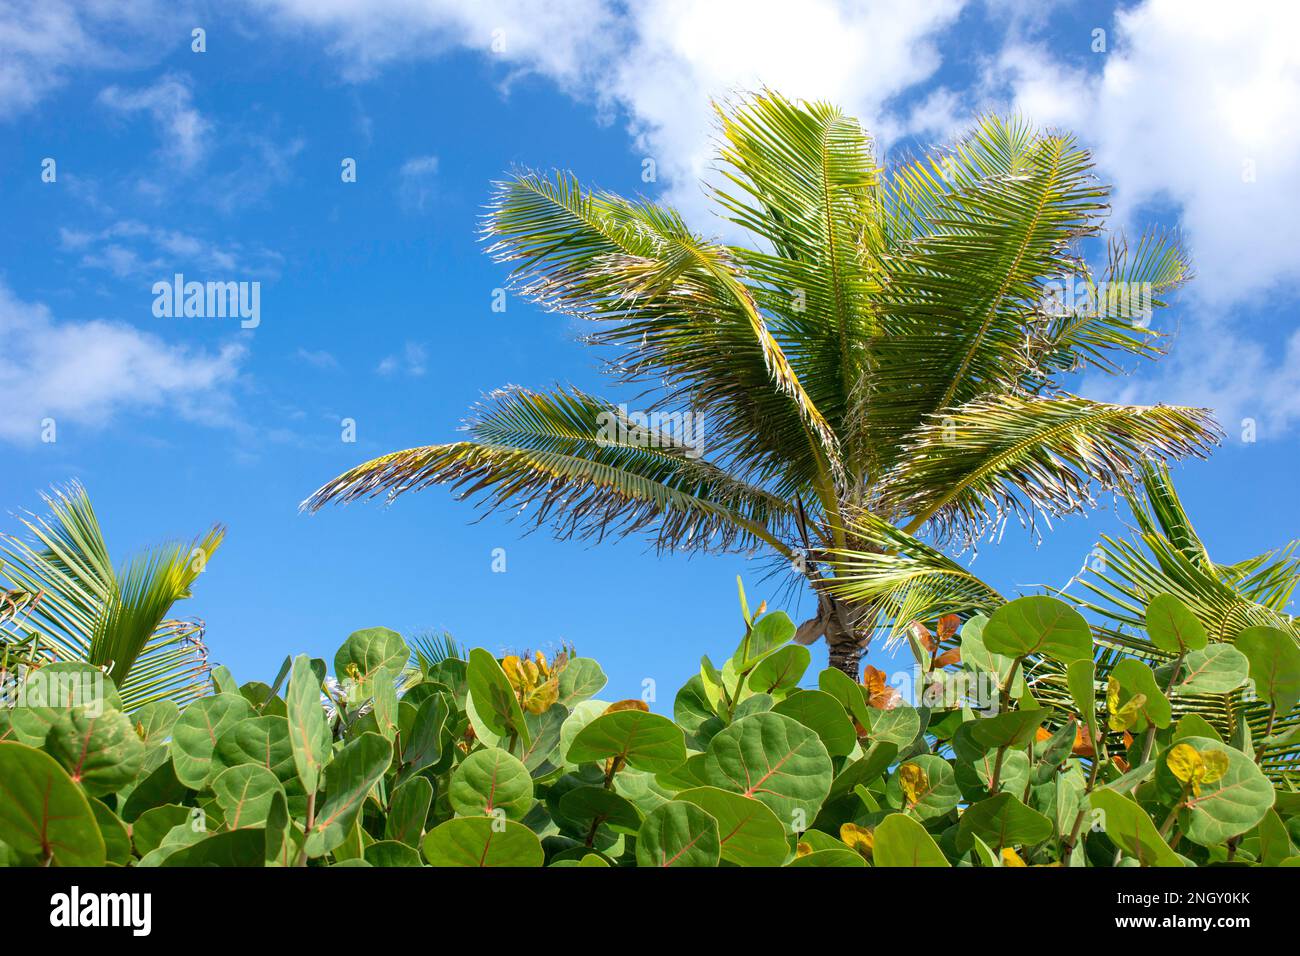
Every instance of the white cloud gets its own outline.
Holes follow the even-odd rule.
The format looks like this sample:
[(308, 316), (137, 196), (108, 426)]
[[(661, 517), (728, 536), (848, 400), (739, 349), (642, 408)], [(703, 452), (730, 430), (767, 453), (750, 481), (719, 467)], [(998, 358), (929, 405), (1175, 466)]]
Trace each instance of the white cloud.
[(184, 170), (192, 169), (202, 161), (208, 151), (212, 124), (194, 107), (190, 78), (182, 74), (167, 74), (150, 86), (127, 91), (117, 86), (111, 86), (100, 92), (99, 101), (114, 111), (128, 116), (143, 113), (148, 115), (158, 128), (162, 154)]
[(183, 24), (193, 20), (186, 3), (175, 0), (39, 0), (0, 0), (0, 120), (22, 113), (62, 86), (74, 71), (148, 66), (166, 52), (170, 44), (189, 35)]
[(414, 377), (423, 376), (427, 370), (427, 349), (424, 345), (414, 342), (407, 342), (400, 353), (387, 356), (381, 360), (376, 369), (379, 374), (388, 377), (399, 373)]
[(439, 158), (434, 155), (414, 157), (404, 162), (399, 171), (399, 195), (404, 209), (423, 213), (435, 195), (434, 184), (439, 168)]
[(1118, 13), (1101, 71), (1089, 75), (1053, 64), (1045, 47), (1010, 46), (997, 65), (1019, 108), (1035, 120), (1072, 127), (1094, 146), (1101, 172), (1114, 182), (1118, 219), (1128, 221), (1141, 203), (1176, 203), (1199, 276), (1192, 291), (1210, 307), (1248, 300), (1279, 282), (1300, 278), (1300, 143), (1300, 62), (1295, 52), (1300, 40), (1300, 5), (1254, 0), (1240, 0), (1226, 17), (1215, 0), (1152, 0)]
[[(1261, 438), (1275, 437), (1300, 420), (1300, 339), (1244, 324), (1245, 309), (1267, 308), (1300, 277), (1300, 137), (1300, 62), (1294, 53), (1300, 40), (1300, 5), (1240, 0), (1227, 16), (1213, 0), (1150, 0), (1118, 13), (1099, 71), (1088, 73), (1059, 65), (1045, 45), (1010, 44), (990, 71), (989, 83), (1007, 88), (1017, 108), (1036, 121), (1073, 128), (1094, 148), (1101, 176), (1114, 183), (1115, 224), (1133, 231), (1142, 228), (1144, 208), (1173, 208), (1197, 275), (1184, 294), (1181, 325), (1168, 358), (1123, 387), (1121, 397), (1132, 401), (1192, 404), (1213, 408), (1234, 436), (1243, 417), (1257, 420)], [(1114, 383), (1091, 382), (1096, 391), (1114, 392)], [(1276, 316), (1287, 330), (1295, 326), (1292, 316)]]
[(215, 278), (231, 280), (246, 276), (251, 277), (272, 278), (278, 275), (283, 259), (279, 254), (261, 247), (249, 247), (239, 241), (220, 245), (208, 239), (174, 229), (147, 225), (136, 220), (120, 220), (100, 230), (92, 231), (60, 228), (60, 245), (66, 251), (80, 253), (81, 266), (108, 271), (119, 279), (144, 278), (161, 279), (188, 268), (201, 269)]
[(229, 344), (213, 352), (168, 344), (127, 324), (101, 320), (57, 321), (43, 304), (21, 301), (0, 284), (0, 334), (8, 345), (0, 354), (0, 389), (7, 397), (0, 418), (0, 440), (25, 444), (40, 441), (43, 419), (52, 418), (60, 429), (69, 423), (100, 428), (121, 414), (167, 409), (186, 420), (212, 425), (229, 425), (231, 401), (226, 389), (234, 382), (246, 353), (242, 345)]
[(310, 350), (299, 347), (294, 354), (295, 358), (316, 368), (324, 370), (330, 370), (339, 368), (339, 362), (333, 354), (326, 350)]
[(284, 27), (299, 30), (305, 24), (326, 34), (350, 78), (367, 78), (381, 65), (395, 59), (434, 55), (450, 46), (466, 47), (500, 59), (510, 70), (544, 74), (572, 95), (597, 103), (605, 119), (624, 110), (639, 146), (655, 163), (658, 185), (702, 229), (719, 230), (697, 181), (710, 176), (715, 126), (709, 100), (768, 85), (792, 96), (829, 99), (853, 111), (885, 138), (901, 129), (884, 108), (888, 99), (928, 79), (942, 62), (935, 35), (955, 20), (965, 0), (886, 0), (868, 5), (834, 0), (805, 0), (795, 6), (781, 0), (670, 0), (624, 7), (605, 0), (581, 0), (543, 5), (517, 0), (486, 0), (471, 5), (455, 0), (391, 0), (361, 6), (341, 0), (259, 0)]

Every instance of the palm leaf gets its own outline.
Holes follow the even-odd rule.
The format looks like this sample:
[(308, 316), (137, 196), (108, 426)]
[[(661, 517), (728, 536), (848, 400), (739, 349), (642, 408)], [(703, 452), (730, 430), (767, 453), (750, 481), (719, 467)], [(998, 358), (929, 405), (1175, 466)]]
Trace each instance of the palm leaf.
[(779, 535), (792, 514), (780, 499), (735, 479), (714, 465), (690, 457), (691, 451), (671, 435), (627, 419), (622, 409), (573, 389), (542, 393), (513, 388), (496, 394), (466, 425), (473, 441), (409, 449), (361, 464), (318, 490), (302, 506), (307, 510), (385, 493), (392, 497), (435, 484), (449, 484), (465, 498), (478, 497), (486, 507), (524, 514), (537, 525), (552, 524), (558, 537), (601, 538), (605, 535), (649, 531), (657, 547), (665, 549), (731, 549), (752, 547), (760, 541), (785, 551)]
[(189, 545), (169, 544), (136, 557), (116, 571), (87, 493), (77, 484), (44, 497), (51, 515), (20, 521), (33, 538), (30, 542), (13, 535), (0, 535), (0, 554), (4, 558), (2, 572), (10, 587), (43, 594), (39, 605), (31, 611), (25, 626), (36, 633), (57, 659), (81, 660), (103, 668), (116, 684), (128, 710), (158, 699), (187, 700), (205, 691), (208, 661), (200, 624), (167, 618), (175, 602), (190, 596), (192, 584), (220, 544), (225, 532), (219, 525)]
[(1093, 491), (1126, 486), (1149, 458), (1205, 457), (1219, 435), (1208, 410), (1164, 406), (1138, 406), (1101, 403), (1068, 395), (1045, 397), (1007, 395), (973, 402), (919, 428), (906, 439), (898, 463), (882, 481), (878, 506), (897, 514), (911, 515), (910, 532), (929, 522), (940, 537), (958, 533), (972, 540), (988, 525), (1013, 513), (1032, 523), (1035, 514), (1060, 515), (1082, 511), (1093, 503)]

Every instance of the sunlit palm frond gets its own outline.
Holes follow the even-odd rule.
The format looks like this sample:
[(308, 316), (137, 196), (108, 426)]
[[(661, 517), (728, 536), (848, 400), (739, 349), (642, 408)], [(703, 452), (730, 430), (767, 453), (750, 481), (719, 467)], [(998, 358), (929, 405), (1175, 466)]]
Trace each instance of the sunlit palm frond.
[(420, 668), (426, 675), (435, 666), (445, 660), (467, 660), (467, 650), (447, 631), (428, 631), (407, 639), (411, 650), (411, 665)]
[(1229, 640), (1245, 626), (1270, 625), (1291, 633), (1300, 641), (1300, 623), (1283, 609), (1300, 573), (1300, 559), (1294, 557), (1297, 543), (1233, 566), (1214, 564), (1183, 509), (1166, 468), (1150, 464), (1142, 470), (1146, 499), (1129, 489), (1125, 494), (1138, 525), (1138, 535), (1130, 541), (1104, 536), (1080, 584), (1091, 596), (1079, 603), (1113, 622), (1116, 628), (1143, 628), (1145, 608), (1153, 597), (1162, 593), (1177, 596), (1197, 616), (1213, 640)]
[(930, 620), (942, 614), (955, 613), (963, 617), (992, 610), (1006, 601), (998, 592), (965, 567), (878, 517), (861, 511), (855, 515), (850, 535), (858, 547), (832, 551), (829, 560), (835, 576), (824, 581), (828, 592), (871, 609), (874, 617), (873, 629), (883, 633), (889, 647), (902, 637), (908, 624), (915, 620)]
[[(732, 250), (746, 272), (803, 385), (845, 443), (857, 443), (850, 422), (854, 391), (869, 365), (869, 344), (876, 330), (871, 298), (879, 287), (879, 271), (871, 262), (880, 251), (878, 204), (879, 176), (870, 139), (858, 122), (827, 103), (795, 103), (769, 90), (730, 109), (716, 107), (723, 140), (719, 160), (732, 187), (714, 191), (727, 216), (766, 241), (771, 251)], [(845, 458), (854, 462), (860, 455), (848, 446)]]
[(660, 549), (729, 549), (750, 547), (759, 541), (784, 548), (774, 531), (790, 520), (790, 512), (780, 499), (737, 480), (703, 460), (693, 459), (678, 438), (628, 420), (621, 409), (574, 390), (542, 393), (513, 389), (498, 393), (467, 425), (473, 441), (410, 449), (373, 460), (348, 471), (314, 493), (302, 507), (314, 511), (331, 502), (343, 502), (385, 493), (392, 497), (435, 484), (448, 484), (466, 498), (478, 498), (486, 508), (516, 512), (539, 525), (551, 524), (559, 537), (590, 537), (648, 531)]
[(1127, 485), (1149, 458), (1205, 457), (1219, 434), (1208, 411), (1167, 406), (1138, 406), (1101, 403), (1068, 395), (1045, 397), (1008, 395), (974, 402), (945, 414), (907, 436), (898, 464), (881, 480), (880, 503), (892, 513), (911, 516), (909, 532), (928, 524), (941, 536), (977, 537), (988, 524), (1014, 514), (1030, 524), (1037, 514), (1060, 515), (1082, 511), (1093, 502), (1093, 492)]
[(584, 190), (570, 177), (558, 174), (553, 181), (529, 172), (499, 185), (484, 227), (493, 256), (512, 267), (512, 277), (524, 295), (544, 305), (604, 323), (591, 341), (620, 351), (614, 368), (624, 381), (649, 381), (682, 392), (686, 402), (715, 419), (715, 440), (729, 439), (723, 453), (749, 467), (770, 473), (794, 470), (801, 481), (840, 469), (835, 434), (801, 384), (726, 249), (693, 234), (675, 212), (647, 202), (634, 203), (606, 193)]
[(1075, 242), (1098, 231), (1107, 193), (1093, 176), (1091, 155), (1068, 136), (1038, 134), (1023, 121), (982, 120), (949, 156), (903, 168), (895, 179), (904, 196), (890, 198), (893, 235), (911, 237), (893, 245), (884, 260), (888, 278), (879, 304), (885, 336), (875, 349), (877, 371), (872, 376), (871, 426), (891, 462), (904, 435), (934, 413), (1018, 386), (1030, 366), (1029, 325), (1049, 280), (1076, 271)]
[(32, 540), (0, 534), (0, 553), (4, 559), (0, 572), (11, 587), (43, 594), (24, 627), (37, 633), (58, 659), (81, 660), (104, 668), (117, 686), (128, 709), (156, 699), (185, 700), (201, 692), (206, 681), (207, 663), (201, 624), (171, 620), (167, 617), (176, 601), (189, 597), (191, 586), (221, 542), (225, 531), (219, 526), (189, 544), (169, 544), (134, 558), (115, 571), (89, 497), (78, 484), (45, 496), (50, 516), (21, 519)]

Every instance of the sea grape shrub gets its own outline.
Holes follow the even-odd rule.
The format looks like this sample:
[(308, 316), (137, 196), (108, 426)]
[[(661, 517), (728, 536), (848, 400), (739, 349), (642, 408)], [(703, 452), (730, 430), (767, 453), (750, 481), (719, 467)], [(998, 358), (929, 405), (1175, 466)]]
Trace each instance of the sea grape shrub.
[[(1095, 656), (1090, 626), (1071, 606), (1045, 596), (1016, 599), (986, 617), (948, 615), (907, 629), (915, 664), (898, 680), (870, 666), (861, 684), (834, 668), (810, 675), (811, 658), (784, 612), (744, 614), (743, 638), (725, 662), (707, 658), (674, 699), (671, 719), (638, 700), (603, 700), (606, 676), (595, 661), (572, 652), (496, 657), (483, 649), (415, 667), (402, 636), (381, 627), (352, 633), (329, 664), (303, 655), (286, 662), (275, 682), (237, 684), (224, 668), (214, 672), (213, 692), (180, 709), (163, 701), (126, 714), (111, 680), (87, 664), (58, 663), (27, 674), (17, 705), (0, 711), (0, 860), (8, 865), (231, 866), (1091, 866), (1300, 865), (1300, 793), (1284, 772), (1263, 772), (1263, 755), (1291, 747), (1300, 687), (1300, 654), (1289, 634), (1255, 626), (1225, 641), (1208, 641), (1176, 598), (1160, 596), (1149, 616), (1150, 658)], [(1269, 703), (1267, 726), (1231, 718), (1248, 693)]]

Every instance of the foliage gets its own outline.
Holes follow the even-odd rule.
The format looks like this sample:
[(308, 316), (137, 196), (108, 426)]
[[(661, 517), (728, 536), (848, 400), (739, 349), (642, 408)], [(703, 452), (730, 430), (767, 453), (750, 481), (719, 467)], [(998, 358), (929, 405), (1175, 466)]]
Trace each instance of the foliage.
[[(50, 515), (21, 520), (32, 540), (0, 534), (0, 580), (5, 586), (0, 604), (0, 646), (4, 647), (0, 673), (10, 686), (27, 667), (53, 661), (80, 661), (106, 669), (130, 709), (166, 699), (180, 704), (201, 694), (208, 683), (208, 663), (202, 623), (169, 618), (174, 603), (191, 596), (191, 587), (223, 540), (224, 531), (219, 525), (190, 543), (170, 543), (135, 556), (115, 569), (90, 499), (82, 487), (76, 484), (45, 496)], [(6, 686), (7, 694), (19, 688)]]
[[(1186, 604), (1163, 594), (1148, 607), (1151, 647), (1180, 647), (1175, 667), (1154, 673), (1138, 656), (1100, 672), (1089, 627), (1072, 607), (1049, 597), (1023, 597), (963, 622), (950, 615), (908, 628), (917, 667), (894, 688), (874, 669), (861, 684), (834, 667), (811, 676), (808, 654), (783, 611), (751, 615), (741, 590), (744, 633), (734, 652), (719, 664), (707, 658), (674, 699), (672, 720), (637, 700), (597, 700), (606, 678), (596, 662), (573, 653), (496, 656), (480, 649), (410, 668), (411, 649), (396, 632), (376, 627), (351, 634), (329, 665), (303, 655), (286, 662), (275, 682), (235, 685), (225, 670), (215, 672), (212, 692), (181, 708), (166, 700), (131, 709), (103, 672), (84, 664), (49, 664), (32, 678), (53, 692), (0, 713), (0, 857), (11, 865), (470, 866), (1166, 866), (1300, 863), (1300, 792), (1287, 772), (1266, 776), (1258, 764), (1273, 743), (1243, 723), (1229, 740), (1194, 713), (1175, 720), (1188, 659), (1201, 650)], [(1220, 668), (1223, 683), (1253, 681), (1254, 692), (1285, 718), (1295, 711), (1300, 671), (1290, 634), (1256, 624), (1224, 646), (1247, 659), (1245, 668)], [(1040, 702), (1038, 677), (1047, 663), (1065, 669), (1069, 704)], [(64, 692), (92, 674), (101, 678), (93, 696)]]
[[(1039, 132), (1021, 121), (984, 117), (952, 147), (887, 170), (878, 165), (870, 138), (855, 120), (828, 104), (796, 102), (766, 91), (718, 109), (724, 188), (712, 190), (722, 215), (753, 238), (745, 247), (698, 236), (669, 208), (584, 187), (569, 175), (517, 174), (499, 185), (484, 226), (492, 251), (526, 299), (596, 323), (590, 342), (606, 350), (614, 382), (638, 388), (641, 412), (572, 388), (502, 390), (473, 412), (464, 440), (403, 450), (360, 464), (315, 491), (305, 508), (445, 484), (491, 509), (525, 516), (567, 538), (645, 533), (664, 550), (765, 550), (818, 591), (818, 614), (800, 629), (801, 643), (826, 638), (833, 663), (855, 675), (860, 652), (881, 629), (892, 637), (933, 603), (933, 586), (961, 579), (955, 566), (911, 536), (971, 541), (1013, 516), (1025, 520), (1086, 510), (1098, 489), (1126, 486), (1145, 460), (1204, 456), (1218, 430), (1205, 409), (1100, 403), (1065, 392), (1060, 376), (1090, 368), (1107, 374), (1160, 351), (1149, 313), (1190, 275), (1182, 250), (1158, 235), (1106, 243), (1103, 269), (1094, 273), (1109, 190), (1093, 176), (1091, 156), (1069, 135)], [(967, 579), (971, 611), (998, 603)]]

